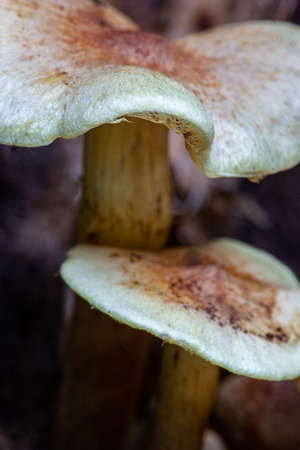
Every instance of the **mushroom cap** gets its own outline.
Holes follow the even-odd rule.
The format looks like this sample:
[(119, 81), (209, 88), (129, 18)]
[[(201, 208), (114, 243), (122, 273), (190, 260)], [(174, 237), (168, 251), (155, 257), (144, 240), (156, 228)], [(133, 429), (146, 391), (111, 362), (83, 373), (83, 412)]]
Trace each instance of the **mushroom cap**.
[(238, 242), (226, 239), (217, 239), (201, 247), (182, 247), (153, 252), (130, 250), (110, 247), (78, 246), (71, 250), (61, 269), (62, 277), (70, 287), (93, 306), (116, 319), (133, 327), (145, 330), (168, 342), (174, 343), (228, 370), (252, 377), (276, 380), (294, 378), (300, 373), (300, 291), (298, 281), (289, 269), (269, 254)]
[[(38, 2), (31, 0), (3, 1), (1, 9), (5, 18), (0, 24), (1, 53), (0, 58), (0, 142), (10, 145), (29, 146), (39, 146), (48, 144), (58, 137), (72, 138), (104, 123), (116, 123), (130, 115), (165, 124), (174, 131), (184, 133), (189, 144), (197, 149), (205, 148), (211, 144), (214, 132), (211, 119), (195, 95), (181, 84), (165, 75), (161, 69), (175, 63), (176, 50), (162, 38), (139, 31), (133, 23), (104, 2), (85, 0), (50, 0)], [(166, 61), (162, 60), (161, 50)]]
[[(184, 134), (188, 148), (194, 160), (208, 176), (246, 176), (254, 179), (291, 167), (300, 161), (299, 148), (300, 134), (299, 117), (300, 89), (299, 28), (290, 24), (261, 22), (227, 26), (180, 40), (172, 44), (161, 37), (142, 32), (129, 20), (103, 2), (87, 0), (50, 0), (38, 2), (31, 0), (3, 0), (1, 7), (3, 19), (0, 24), (1, 53), (0, 58), (0, 142), (10, 145), (31, 146), (46, 145), (58, 137), (72, 138), (104, 123), (115, 123), (129, 116), (135, 116), (162, 123), (176, 132)], [(213, 145), (214, 132), (212, 118), (215, 124), (216, 135)]]
[(199, 69), (203, 68), (196, 79), (186, 85), (195, 92), (213, 118), (215, 129), (215, 136), (212, 151), (203, 150), (199, 156), (200, 165), (192, 154), (193, 161), (204, 169), (205, 174), (211, 177), (222, 176), (240, 176), (241, 170), (243, 175), (255, 181), (269, 174), (292, 167), (300, 162), (300, 27), (290, 23), (265, 21), (253, 21), (249, 22), (227, 25), (183, 38), (176, 42), (179, 47)]

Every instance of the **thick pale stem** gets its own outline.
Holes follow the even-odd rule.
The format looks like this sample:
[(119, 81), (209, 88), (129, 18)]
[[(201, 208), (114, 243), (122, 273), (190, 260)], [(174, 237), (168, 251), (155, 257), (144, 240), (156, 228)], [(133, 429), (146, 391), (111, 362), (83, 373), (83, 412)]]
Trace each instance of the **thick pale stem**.
[[(130, 123), (124, 122), (117, 125), (105, 125), (89, 132), (86, 137), (85, 170), (83, 197), (80, 224), (80, 240), (98, 244), (114, 245), (124, 247), (156, 249), (163, 246), (168, 235), (171, 222), (171, 189), (168, 165), (167, 144), (167, 128), (141, 119), (131, 118)], [(94, 151), (95, 147), (108, 151)]]
[(151, 440), (151, 450), (200, 450), (202, 439), (213, 404), (218, 383), (219, 375), (219, 368), (197, 356), (191, 354), (179, 347), (169, 344), (165, 344), (160, 377), (160, 381), (153, 432)]
[[(79, 221), (78, 241), (136, 248), (156, 249), (163, 245), (167, 237), (171, 221), (171, 192), (167, 153), (167, 131), (165, 127), (138, 119), (130, 119), (130, 122), (124, 122), (114, 125), (105, 125), (91, 131), (86, 135), (85, 170), (83, 185), (82, 204)], [(84, 300), (77, 300), (69, 341), (66, 350), (66, 359), (63, 376), (62, 396), (60, 400), (59, 423), (61, 440), (60, 447), (64, 449), (77, 449), (96, 448), (108, 450), (121, 448), (127, 433), (134, 409), (144, 365), (146, 351), (149, 341), (149, 335), (119, 324), (96, 310), (92, 310)]]

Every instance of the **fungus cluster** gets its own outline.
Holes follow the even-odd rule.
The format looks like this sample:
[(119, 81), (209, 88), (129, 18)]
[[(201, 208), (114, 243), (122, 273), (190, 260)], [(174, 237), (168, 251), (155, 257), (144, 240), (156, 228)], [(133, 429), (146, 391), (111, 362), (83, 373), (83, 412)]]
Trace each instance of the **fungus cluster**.
[[(300, 95), (299, 28), (287, 23), (256, 22), (225, 26), (172, 42), (139, 30), (135, 24), (105, 3), (87, 0), (59, 1), (4, 0), (0, 8), (5, 18), (0, 25), (1, 48), (0, 93), (0, 140), (3, 144), (35, 147), (48, 144), (59, 137), (70, 138), (86, 133), (83, 189), (77, 241), (86, 244), (74, 248), (62, 268), (62, 276), (75, 292), (95, 307), (118, 321), (149, 332), (184, 349), (166, 345), (167, 355), (163, 364), (167, 371), (171, 361), (179, 361), (174, 376), (174, 386), (183, 376), (177, 374), (186, 367), (192, 380), (198, 379), (207, 392), (204, 399), (197, 399), (196, 416), (206, 409), (199, 421), (178, 421), (178, 409), (184, 400), (185, 390), (176, 389), (178, 398), (162, 384), (160, 405), (165, 405), (166, 397), (176, 399), (175, 416), (158, 421), (154, 429), (153, 448), (175, 448), (173, 430), (184, 436), (184, 449), (198, 448), (204, 426), (217, 382), (217, 365), (247, 376), (271, 379), (296, 378), (300, 373), (299, 334), (300, 330), (299, 287), (293, 275), (270, 256), (235, 242), (220, 240), (209, 243), (202, 248), (161, 250), (166, 240), (171, 222), (171, 187), (168, 168), (166, 128), (182, 134), (191, 157), (206, 175), (213, 177), (227, 176), (244, 177), (254, 180), (293, 166), (300, 161), (300, 129), (299, 125)], [(70, 347), (65, 398), (69, 406), (63, 405), (64, 415), (74, 417), (64, 421), (64, 448), (80, 449), (92, 431), (97, 435), (99, 426), (93, 415), (99, 406), (97, 400), (88, 403), (86, 419), (83, 403), (90, 383), (94, 397), (103, 365), (86, 374), (82, 358), (91, 351), (91, 358), (98, 362), (97, 348), (102, 337), (111, 334), (111, 327), (84, 303), (78, 302), (73, 329), (73, 343)], [(83, 387), (75, 385), (85, 376), (90, 377)], [(166, 416), (164, 406), (158, 406), (158, 416)], [(113, 347), (114, 337), (108, 337), (109, 345)], [(187, 417), (195, 417), (193, 407)]]

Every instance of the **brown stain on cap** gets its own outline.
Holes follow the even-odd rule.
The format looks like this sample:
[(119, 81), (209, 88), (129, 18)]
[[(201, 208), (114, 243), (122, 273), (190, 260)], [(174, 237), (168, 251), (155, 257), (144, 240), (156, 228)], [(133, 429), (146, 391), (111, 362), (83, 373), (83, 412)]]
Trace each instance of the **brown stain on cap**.
[(292, 329), (288, 329), (274, 319), (273, 314), (277, 305), (276, 298), (276, 289), (262, 284), (249, 276), (238, 276), (235, 270), (231, 271), (218, 266), (209, 261), (206, 256), (194, 250), (192, 257), (190, 252), (181, 254), (180, 259), (176, 255), (174, 259), (157, 258), (153, 259), (141, 253), (131, 254), (131, 270), (127, 271), (130, 280), (125, 283), (133, 288), (138, 284), (143, 291), (150, 295), (159, 296), (161, 302), (169, 304), (175, 303), (184, 309), (197, 314), (203, 314), (220, 327), (229, 327), (234, 330), (255, 336), (276, 344), (290, 343), (296, 333), (298, 339), (300, 334)]
[[(87, 70), (99, 66), (111, 65), (116, 67), (123, 66), (135, 66), (156, 71), (182, 82), (183, 84), (192, 83), (198, 75), (204, 82), (206, 70), (201, 69), (176, 46), (160, 36), (140, 31), (136, 25), (105, 2), (90, 1), (90, 2), (79, 0), (75, 3), (68, 1), (62, 3), (52, 0), (48, 5), (46, 2), (40, 3), (28, 0), (16, 0), (16, 6), (17, 18), (15, 26), (15, 38), (24, 49), (22, 59), (27, 60), (35, 60), (38, 54), (44, 58), (43, 73), (36, 74), (44, 78), (50, 76), (54, 84), (62, 82), (59, 74), (64, 72), (66, 65), (70, 73), (70, 77), (80, 74), (82, 69)], [(28, 39), (24, 40), (18, 29), (22, 29), (25, 22)], [(57, 80), (53, 79), (55, 74), (58, 74)]]

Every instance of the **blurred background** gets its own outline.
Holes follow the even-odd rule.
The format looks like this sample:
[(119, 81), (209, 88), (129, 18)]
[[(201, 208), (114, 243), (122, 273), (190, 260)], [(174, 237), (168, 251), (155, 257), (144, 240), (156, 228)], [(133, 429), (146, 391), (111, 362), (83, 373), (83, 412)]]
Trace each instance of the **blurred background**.
[[(82, 138), (68, 141), (58, 140), (47, 148), (25, 149), (0, 145), (0, 450), (49, 450), (49, 439), (60, 372), (60, 360), (67, 300), (67, 291), (58, 275), (59, 267), (74, 239), (76, 214), (80, 197), (80, 180), (82, 172)], [(209, 180), (193, 165), (180, 140), (173, 135), (170, 148), (171, 168), (174, 185), (174, 223), (168, 244), (200, 244), (215, 236), (230, 236), (244, 241), (270, 252), (287, 264), (300, 276), (300, 242), (299, 237), (300, 207), (300, 167), (269, 177), (257, 184), (244, 180), (221, 179)], [(300, 450), (300, 398), (292, 382), (270, 383), (225, 374), (210, 426), (221, 438), (216, 448), (271, 449)], [(300, 23), (300, 3), (296, 0), (110, 0), (112, 4), (129, 16), (145, 30), (174, 38), (229, 22), (263, 19), (284, 20)]]

